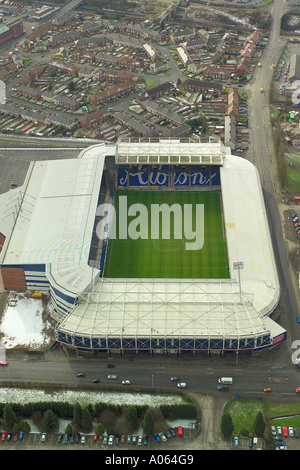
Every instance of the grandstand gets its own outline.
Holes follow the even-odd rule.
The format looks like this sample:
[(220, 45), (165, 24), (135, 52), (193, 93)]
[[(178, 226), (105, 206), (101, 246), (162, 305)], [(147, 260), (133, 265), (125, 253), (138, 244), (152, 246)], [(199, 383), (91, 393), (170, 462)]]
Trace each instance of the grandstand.
[[(82, 151), (76, 159), (32, 163), (23, 186), (0, 196), (0, 270), (5, 289), (40, 290), (50, 295), (54, 316), (58, 321), (56, 330), (58, 342), (74, 349), (124, 353), (142, 351), (154, 353), (179, 354), (184, 351), (215, 353), (261, 350), (275, 346), (286, 339), (286, 331), (270, 317), (277, 307), (281, 295), (258, 172), (250, 162), (235, 156), (218, 140), (192, 142), (188, 140), (128, 139), (115, 143), (100, 143)], [(151, 228), (137, 239), (120, 236), (118, 217), (122, 197), (126, 197), (128, 207), (141, 204), (146, 210), (164, 204), (182, 210), (187, 206), (201, 208), (205, 223), (199, 226), (203, 233), (203, 243), (195, 250), (187, 251), (185, 243), (192, 241), (177, 236), (186, 225), (175, 224), (174, 219), (167, 237), (160, 226), (159, 236), (150, 238)], [(127, 235), (133, 220), (129, 211), (124, 227)], [(99, 226), (103, 227), (105, 236), (99, 237)], [(107, 208), (105, 214), (98, 209)]]

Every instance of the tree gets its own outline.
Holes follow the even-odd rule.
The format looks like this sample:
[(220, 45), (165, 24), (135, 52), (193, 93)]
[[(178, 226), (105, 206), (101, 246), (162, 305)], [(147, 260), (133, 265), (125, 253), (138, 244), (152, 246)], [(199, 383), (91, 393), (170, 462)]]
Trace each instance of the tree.
[(87, 407), (84, 407), (82, 410), (82, 415), (81, 426), (84, 431), (90, 431), (92, 427), (92, 418), (89, 411)]
[(221, 422), (221, 431), (225, 438), (230, 438), (234, 429), (231, 416), (229, 413), (225, 413), (222, 417)]
[(65, 434), (69, 434), (67, 435), (73, 434), (73, 429), (71, 424), (69, 423), (68, 423), (65, 430)]
[(6, 404), (3, 409), (3, 417), (5, 424), (8, 429), (12, 429), (15, 422), (16, 424), (17, 420), (17, 419), (15, 414), (10, 404)]
[(74, 413), (73, 415), (74, 423), (78, 425), (79, 426), (81, 426), (82, 418), (82, 409), (79, 403), (76, 403), (74, 406)]
[(31, 428), (29, 424), (26, 420), (21, 420), (19, 423), (19, 431), (28, 432), (32, 431), (31, 430)]
[(45, 430), (46, 431), (51, 432), (58, 428), (58, 417), (54, 414), (52, 410), (47, 410), (44, 415), (43, 420), (43, 427)]
[(103, 425), (102, 423), (98, 423), (97, 425), (96, 432), (98, 435), (102, 436), (105, 430)]
[(154, 419), (150, 409), (148, 409), (145, 413), (142, 425), (143, 430), (146, 435), (152, 435), (154, 432)]
[(265, 434), (264, 433), (266, 426), (263, 415), (261, 411), (260, 410), (257, 414), (254, 424), (254, 431), (256, 435), (261, 437)]
[(72, 92), (75, 90), (75, 85), (73, 81), (70, 81), (68, 87), (69, 91)]
[(125, 413), (125, 417), (132, 427), (135, 427), (138, 423), (137, 410), (135, 406), (130, 406), (126, 409)]

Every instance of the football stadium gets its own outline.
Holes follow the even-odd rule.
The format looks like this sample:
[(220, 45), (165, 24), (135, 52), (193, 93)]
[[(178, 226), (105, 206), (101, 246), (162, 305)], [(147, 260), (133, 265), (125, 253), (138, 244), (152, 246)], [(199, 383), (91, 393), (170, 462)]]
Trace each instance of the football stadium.
[(195, 142), (188, 139), (127, 139), (113, 143), (101, 142), (81, 151), (77, 158), (31, 162), (24, 185), (0, 195), (0, 263), (1, 282), (6, 290), (33, 291), (49, 295), (53, 317), (57, 322), (56, 331), (57, 341), (69, 348), (86, 351), (126, 354), (132, 352), (146, 351), (152, 354), (180, 354), (184, 352), (211, 354), (246, 351), (251, 352), (274, 347), (286, 339), (286, 330), (272, 319), (280, 298), (280, 289), (258, 170), (245, 159), (232, 155), (219, 139)]

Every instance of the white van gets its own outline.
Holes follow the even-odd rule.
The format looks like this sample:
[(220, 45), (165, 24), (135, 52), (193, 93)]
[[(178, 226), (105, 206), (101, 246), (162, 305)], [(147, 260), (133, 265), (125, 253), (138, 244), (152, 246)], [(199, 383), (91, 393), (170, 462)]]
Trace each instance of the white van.
[(108, 375), (107, 379), (108, 378), (109, 379), (116, 380), (117, 379), (117, 375)]
[(232, 384), (233, 382), (233, 381), (232, 377), (222, 377), (218, 379), (218, 382), (221, 384)]

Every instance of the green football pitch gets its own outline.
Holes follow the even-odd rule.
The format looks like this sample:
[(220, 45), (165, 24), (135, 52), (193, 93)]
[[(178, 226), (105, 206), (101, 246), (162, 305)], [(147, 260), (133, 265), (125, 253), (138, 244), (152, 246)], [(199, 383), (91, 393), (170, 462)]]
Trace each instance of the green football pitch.
[[(227, 247), (222, 215), (220, 190), (208, 191), (133, 191), (117, 191), (115, 195), (116, 222), (116, 237), (109, 240), (105, 266), (104, 277), (111, 278), (193, 278), (214, 279), (229, 278)], [(128, 236), (125, 240), (119, 238), (119, 207), (121, 209), (120, 196), (127, 196), (127, 209), (134, 204), (141, 204), (147, 208), (148, 218), (148, 239), (142, 238), (133, 239)], [(174, 204), (180, 205), (182, 215), (181, 219), (175, 219), (182, 222), (181, 232), (183, 236), (178, 239), (178, 231), (175, 227), (174, 218), (170, 217), (170, 229), (166, 236), (164, 233), (165, 227), (160, 217), (159, 236), (154, 238), (151, 234), (151, 211), (154, 204), (159, 205), (166, 204), (170, 207)], [(192, 215), (192, 229), (196, 231), (196, 204), (204, 204), (204, 243), (201, 249), (195, 250), (185, 249), (192, 240), (190, 235), (185, 239), (186, 232), (184, 222), (184, 204), (188, 204), (193, 208)], [(136, 220), (137, 215), (133, 216), (128, 215), (126, 221), (128, 232), (132, 221)]]

